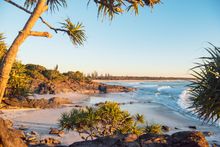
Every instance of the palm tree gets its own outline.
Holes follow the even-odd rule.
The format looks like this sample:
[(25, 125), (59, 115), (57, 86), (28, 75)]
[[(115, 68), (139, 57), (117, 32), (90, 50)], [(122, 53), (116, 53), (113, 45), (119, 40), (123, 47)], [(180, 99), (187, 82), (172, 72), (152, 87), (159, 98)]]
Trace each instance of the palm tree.
[(193, 83), (189, 86), (191, 87), (190, 94), (191, 94), (192, 106), (189, 108), (193, 108), (193, 111), (202, 119), (207, 122), (213, 122), (213, 123), (219, 120), (220, 116), (220, 48), (215, 46), (211, 44), (213, 46), (210, 48), (206, 48), (207, 51), (210, 55), (210, 57), (202, 57), (202, 63), (197, 63), (197, 65), (192, 69), (193, 73), (193, 77), (194, 76), (196, 80), (192, 82)]
[[(85, 40), (86, 40), (84, 28), (83, 30), (83, 24), (79, 23), (75, 24), (70, 21), (70, 19), (66, 19), (60, 28), (56, 28), (51, 25), (41, 17), (44, 12), (48, 10), (52, 12), (56, 12), (61, 7), (66, 7), (67, 5), (66, 0), (24, 0), (24, 8), (11, 0), (3, 0), (6, 2), (30, 14), (30, 16), (28, 20), (11, 45), (0, 67), (0, 103), (1, 103), (5, 90), (9, 77), (10, 72), (13, 64), (15, 60), (18, 50), (22, 43), (30, 36), (46, 37), (49, 38), (51, 37), (50, 33), (46, 32), (42, 32), (34, 31), (32, 29), (39, 18), (49, 29), (50, 29), (56, 32), (63, 32), (69, 36), (71, 41), (75, 45), (82, 45)], [(134, 10), (135, 14), (138, 14), (138, 7), (140, 6), (142, 7), (147, 6), (152, 7), (156, 4), (160, 2), (160, 0), (92, 0), (97, 4), (98, 10), (98, 15), (102, 14), (104, 16), (108, 16), (111, 20), (115, 14), (122, 14), (125, 10), (127, 11)], [(91, 0), (88, 0), (88, 4), (89, 4)]]

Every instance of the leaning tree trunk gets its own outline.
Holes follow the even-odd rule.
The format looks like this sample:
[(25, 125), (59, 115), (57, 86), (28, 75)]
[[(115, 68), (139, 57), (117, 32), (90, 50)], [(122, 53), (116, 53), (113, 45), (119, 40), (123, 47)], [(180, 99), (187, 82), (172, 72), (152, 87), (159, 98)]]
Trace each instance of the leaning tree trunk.
[(28, 20), (25, 25), (22, 31), (19, 32), (19, 33), (12, 44), (7, 52), (5, 57), (0, 68), (0, 105), (6, 88), (9, 77), (10, 72), (13, 64), (16, 58), (17, 53), (20, 46), (31, 33), (31, 31), (33, 27), (39, 18), (42, 14), (44, 12), (47, 10), (46, 0), (38, 0), (38, 2), (33, 12)]

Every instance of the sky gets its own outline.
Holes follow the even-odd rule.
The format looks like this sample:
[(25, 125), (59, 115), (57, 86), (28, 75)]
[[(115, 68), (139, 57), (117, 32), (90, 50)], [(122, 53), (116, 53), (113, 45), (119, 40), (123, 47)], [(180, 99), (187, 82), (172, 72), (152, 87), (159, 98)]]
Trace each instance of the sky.
[[(198, 60), (197, 57), (206, 56), (205, 47), (210, 47), (209, 42), (220, 47), (220, 0), (163, 0), (162, 3), (151, 9), (147, 7), (140, 9), (140, 13), (137, 17), (131, 12), (117, 16), (111, 21), (107, 18), (103, 19), (97, 17), (97, 7), (92, 3), (87, 8), (87, 0), (68, 0), (68, 7), (63, 9), (61, 8), (59, 12), (54, 13), (46, 12), (43, 16), (46, 20), (58, 28), (61, 22), (69, 17), (75, 23), (82, 22), (85, 28), (87, 39), (83, 46), (78, 47), (74, 46), (66, 35), (61, 33), (57, 34), (50, 30), (39, 21), (32, 30), (39, 31), (49, 31), (53, 36), (52, 38), (30, 37), (24, 42), (20, 48), (17, 58), (25, 64), (30, 63), (43, 65), (48, 68), (53, 69), (57, 64), (62, 72), (79, 70), (85, 73), (89, 73), (96, 71), (101, 74), (109, 73), (112, 75), (137, 76), (163, 76), (186, 77), (190, 77), (190, 70)], [(0, 31), (5, 34), (7, 44), (10, 45), (18, 33), (23, 27), (29, 16), (24, 12), (3, 1), (0, 1)], [(13, 0), (21, 5), (24, 0)]]

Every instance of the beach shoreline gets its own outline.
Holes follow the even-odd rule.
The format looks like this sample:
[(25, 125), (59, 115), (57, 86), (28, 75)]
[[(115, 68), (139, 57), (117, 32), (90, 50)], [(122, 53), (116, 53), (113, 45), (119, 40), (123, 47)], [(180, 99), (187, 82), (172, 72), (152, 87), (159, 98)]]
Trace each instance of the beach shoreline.
[[(50, 128), (58, 128), (58, 121), (62, 113), (67, 112), (74, 108), (78, 109), (79, 108), (74, 106), (76, 105), (84, 107), (89, 105), (91, 106), (99, 102), (107, 99), (111, 100), (111, 95), (115, 96), (119, 95), (123, 96), (125, 93), (113, 93), (98, 95), (88, 95), (76, 93), (62, 93), (64, 94), (52, 95), (36, 95), (33, 97), (38, 99), (43, 97), (48, 99), (52, 97), (57, 96), (71, 99), (73, 103), (72, 105), (66, 105), (62, 107), (58, 108), (44, 109), (28, 109), (2, 110), (3, 114), (0, 114), (0, 117), (12, 120), (15, 128), (19, 128), (22, 125), (27, 126), (29, 131), (35, 131), (39, 133), (41, 140), (48, 137), (52, 137), (61, 141), (63, 145), (69, 145), (75, 142), (82, 141), (81, 137), (79, 136), (77, 132), (73, 131), (69, 132), (65, 131), (65, 135), (61, 137), (54, 135), (49, 134)], [(180, 131), (199, 131), (203, 132), (208, 131), (215, 133), (206, 139), (211, 143), (216, 142), (220, 136), (220, 131), (215, 129), (217, 127), (211, 127), (206, 125), (202, 125), (200, 120), (193, 120), (174, 111), (169, 108), (165, 107), (164, 105), (152, 102), (146, 103), (134, 102), (130, 103), (130, 99), (126, 99), (128, 103), (121, 105), (121, 109), (126, 110), (133, 115), (137, 113), (144, 115), (146, 120), (150, 123), (155, 123), (168, 126), (172, 129), (166, 134), (171, 134)], [(190, 129), (189, 126), (196, 126), (197, 129)], [(123, 97), (116, 98), (123, 101)], [(102, 98), (103, 96), (108, 98), (104, 99)], [(95, 100), (99, 99), (100, 101)]]

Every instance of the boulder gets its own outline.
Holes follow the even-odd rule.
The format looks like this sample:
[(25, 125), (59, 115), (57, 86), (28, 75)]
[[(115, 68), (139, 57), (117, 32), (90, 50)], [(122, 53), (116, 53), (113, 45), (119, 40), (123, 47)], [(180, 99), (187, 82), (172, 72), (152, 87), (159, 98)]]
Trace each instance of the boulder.
[(139, 137), (135, 134), (129, 134), (127, 135), (123, 138), (124, 143), (125, 142), (133, 142)]
[(20, 137), (21, 136), (23, 136), (17, 132), (16, 134), (15, 131), (16, 133), (15, 129), (11, 129), (7, 128), (7, 126), (5, 122), (1, 117), (0, 120), (0, 147), (27, 147), (27, 146), (24, 142)]
[(139, 141), (142, 147), (169, 147), (171, 143), (171, 137), (169, 135), (165, 135), (151, 134), (143, 134), (145, 135), (141, 135), (139, 138)]
[(60, 130), (56, 128), (50, 128), (50, 130), (49, 134), (52, 134), (57, 135), (61, 137), (64, 136), (65, 132), (62, 130)]
[(135, 135), (131, 134), (118, 136), (116, 137), (106, 137), (98, 138), (94, 140), (84, 141), (80, 142), (76, 142), (69, 146), (70, 147), (209, 147), (209, 145), (203, 134), (200, 132), (195, 132), (186, 131), (182, 132), (179, 132), (172, 135), (168, 135), (150, 134), (145, 134), (138, 137)]
[(107, 137), (101, 137), (103, 138), (99, 138), (94, 140), (90, 140), (86, 141), (76, 142), (70, 145), (69, 147), (112, 147), (119, 141), (121, 140), (117, 138)]
[(54, 97), (49, 99), (49, 103), (54, 104), (60, 105), (65, 104), (72, 104), (72, 101), (71, 100), (67, 98)]
[(191, 147), (209, 147), (209, 145), (202, 132), (194, 131), (182, 131), (184, 132), (179, 132), (175, 133), (171, 136), (172, 138), (172, 145), (176, 147), (180, 147), (184, 146)]
[(51, 145), (56, 145), (61, 144), (61, 141), (58, 140), (54, 138), (48, 137), (50, 138), (46, 138), (42, 140), (40, 140), (40, 144)]
[(204, 131), (206, 132), (202, 132), (204, 136), (208, 136), (207, 137), (214, 135), (214, 133), (210, 131)]
[(195, 126), (188, 126), (188, 128), (193, 129), (197, 129), (197, 127)]
[(161, 127), (162, 131), (165, 132), (169, 132), (171, 130), (169, 126), (164, 125), (162, 126)]
[(23, 131), (30, 129), (28, 127), (24, 125), (20, 125), (18, 129), (20, 130), (24, 130)]

